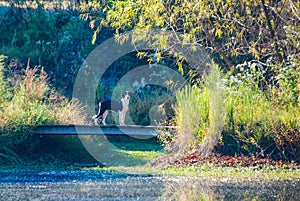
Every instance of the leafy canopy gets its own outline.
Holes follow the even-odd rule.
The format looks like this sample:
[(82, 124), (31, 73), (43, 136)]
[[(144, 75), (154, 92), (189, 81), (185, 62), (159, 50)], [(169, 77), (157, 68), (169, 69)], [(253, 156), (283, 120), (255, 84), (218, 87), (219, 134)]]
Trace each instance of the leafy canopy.
[[(99, 32), (103, 27), (109, 27), (115, 29), (117, 39), (118, 38), (124, 37), (124, 31), (133, 30), (134, 34), (132, 42), (143, 41), (149, 42), (158, 52), (167, 52), (168, 54), (178, 56), (178, 52), (174, 48), (174, 44), (180, 44), (187, 51), (194, 51), (200, 48), (205, 49), (212, 55), (218, 58), (228, 67), (246, 60), (266, 61), (266, 59), (272, 57), (275, 62), (282, 63), (290, 56), (299, 58), (300, 46), (298, 41), (300, 40), (300, 2), (296, 0), (283, 0), (279, 1), (267, 0), (247, 0), (243, 1), (235, 0), (149, 0), (133, 0), (115, 1), (105, 0), (103, 1), (93, 1), (81, 7), (82, 15), (85, 19), (89, 19), (91, 26), (95, 31), (94, 40)], [(161, 32), (151, 33), (152, 28), (159, 28)]]

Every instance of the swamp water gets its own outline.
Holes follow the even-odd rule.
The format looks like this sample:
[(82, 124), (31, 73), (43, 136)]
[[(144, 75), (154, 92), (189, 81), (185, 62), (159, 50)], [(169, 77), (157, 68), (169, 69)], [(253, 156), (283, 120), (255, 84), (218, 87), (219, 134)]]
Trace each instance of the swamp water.
[(0, 172), (0, 200), (6, 201), (13, 200), (96, 200), (118, 200), (123, 201), (132, 200), (143, 200), (147, 201), (156, 200), (254, 200), (300, 200), (300, 181), (291, 180), (285, 181), (271, 181), (267, 182), (251, 181), (241, 183), (222, 180), (216, 180), (212, 179), (208, 180), (192, 178), (191, 177), (139, 175), (134, 175), (91, 170), (86, 171), (78, 170), (66, 170), (30, 171), (26, 170), (17, 172), (15, 171), (6, 170)]

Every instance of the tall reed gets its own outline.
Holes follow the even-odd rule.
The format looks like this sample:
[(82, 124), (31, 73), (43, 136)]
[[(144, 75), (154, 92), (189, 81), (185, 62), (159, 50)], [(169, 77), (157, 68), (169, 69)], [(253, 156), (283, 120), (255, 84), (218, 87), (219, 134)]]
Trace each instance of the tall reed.
[(195, 85), (193, 86), (187, 86), (181, 91), (177, 93), (176, 98), (177, 103), (175, 107), (176, 115), (175, 121), (177, 126), (179, 126), (177, 135), (175, 141), (175, 147), (181, 151), (185, 151), (189, 149), (198, 148), (203, 157), (209, 154), (217, 143), (221, 136), (224, 122), (224, 107), (225, 103), (224, 94), (224, 87), (222, 81), (220, 72), (216, 64), (212, 64), (210, 67), (210, 73), (205, 79), (204, 83), (199, 87)]
[[(273, 85), (266, 88), (261, 87), (260, 84), (266, 81), (262, 73), (257, 71), (257, 66), (249, 66), (249, 72), (242, 75), (232, 76), (225, 77), (220, 72), (214, 64), (208, 76), (204, 77), (204, 82), (198, 86), (189, 86), (177, 93), (175, 110), (176, 110), (175, 122), (178, 127), (178, 134), (175, 138), (175, 146), (178, 150), (183, 151), (190, 150), (196, 148), (204, 156), (210, 154), (213, 149), (217, 150), (224, 154), (243, 155), (249, 155), (254, 154), (263, 157), (270, 157), (276, 159), (283, 159), (300, 161), (300, 108), (299, 99), (292, 98), (292, 104), (280, 104), (283, 97), (277, 92), (282, 90)], [(300, 95), (299, 92), (293, 89), (296, 98)], [(285, 98), (287, 94), (283, 94)]]

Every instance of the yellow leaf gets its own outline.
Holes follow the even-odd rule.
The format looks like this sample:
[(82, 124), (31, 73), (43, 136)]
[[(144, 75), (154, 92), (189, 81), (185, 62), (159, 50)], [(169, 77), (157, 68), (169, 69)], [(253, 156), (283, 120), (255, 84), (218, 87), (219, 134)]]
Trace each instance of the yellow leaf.
[(184, 74), (183, 66), (182, 65), (182, 61), (178, 60), (177, 59), (176, 64), (178, 67), (178, 69), (179, 73)]
[(215, 34), (218, 38), (221, 38), (222, 34), (223, 33), (221, 29), (216, 29)]
[(235, 49), (234, 49), (231, 54), (233, 56), (238, 56), (238, 51)]

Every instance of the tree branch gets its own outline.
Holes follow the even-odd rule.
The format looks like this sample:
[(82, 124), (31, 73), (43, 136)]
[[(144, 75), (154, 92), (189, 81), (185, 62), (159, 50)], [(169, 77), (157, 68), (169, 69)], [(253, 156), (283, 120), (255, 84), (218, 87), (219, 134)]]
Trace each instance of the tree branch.
[(276, 35), (272, 26), (270, 17), (268, 12), (267, 7), (265, 3), (265, 0), (261, 0), (262, 5), (266, 18), (267, 25), (269, 29), (271, 37), (271, 38), (274, 42), (274, 47), (276, 52), (277, 58), (280, 63), (282, 63), (284, 58), (283, 57), (280, 53), (280, 49), (277, 41), (275, 40), (279, 40), (276, 37)]

